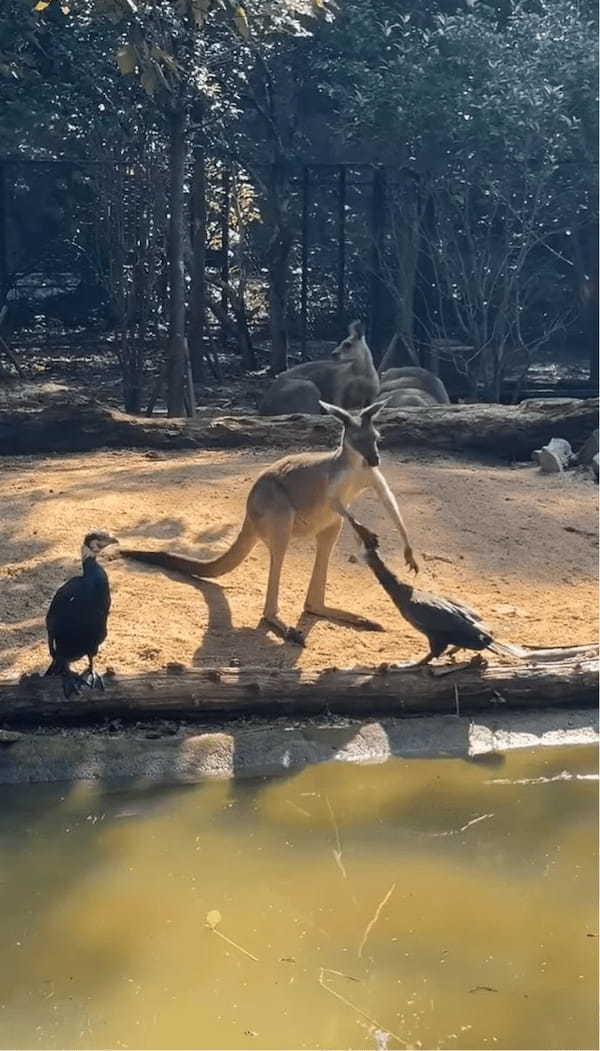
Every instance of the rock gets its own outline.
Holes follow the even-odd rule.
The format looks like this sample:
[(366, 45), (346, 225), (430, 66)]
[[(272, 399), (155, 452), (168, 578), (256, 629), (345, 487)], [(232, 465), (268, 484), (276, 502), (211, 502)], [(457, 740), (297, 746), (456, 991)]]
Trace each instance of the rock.
[(576, 456), (577, 462), (581, 465), (588, 465), (592, 464), (594, 457), (600, 452), (599, 437), (599, 429), (596, 428), (582, 446)]
[(564, 439), (558, 438), (553, 438), (546, 445), (532, 453), (532, 460), (539, 465), (541, 472), (546, 473), (560, 473), (565, 469), (573, 464), (576, 460), (569, 442)]
[(557, 455), (549, 449), (544, 448), (539, 451), (539, 455), (538, 464), (542, 473), (561, 473), (564, 468), (563, 463)]

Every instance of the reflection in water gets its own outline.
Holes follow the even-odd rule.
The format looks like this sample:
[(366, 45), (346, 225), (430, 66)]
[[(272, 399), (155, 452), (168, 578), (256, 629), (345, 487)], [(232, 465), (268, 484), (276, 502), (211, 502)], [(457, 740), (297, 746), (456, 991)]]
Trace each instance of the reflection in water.
[(322, 764), (285, 779), (206, 784), (180, 789), (111, 789), (103, 785), (0, 788), (0, 882), (2, 889), (0, 1035), (1, 1048), (396, 1048), (588, 1048), (596, 1044), (596, 782), (576, 776), (595, 773), (595, 751), (546, 749), (509, 754), (500, 769), (458, 760), (393, 760), (374, 767)]

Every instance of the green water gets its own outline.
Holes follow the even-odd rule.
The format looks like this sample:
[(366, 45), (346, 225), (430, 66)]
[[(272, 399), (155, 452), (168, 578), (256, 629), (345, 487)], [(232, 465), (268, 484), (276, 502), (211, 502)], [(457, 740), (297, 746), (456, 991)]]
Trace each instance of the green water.
[(0, 788), (0, 976), (0, 1047), (5, 1048), (442, 1048), (597, 1048), (597, 791), (595, 750), (582, 748), (515, 752), (496, 763), (471, 763), (458, 759), (394, 760), (363, 768), (329, 762), (285, 779), (210, 783), (176, 789), (67, 785)]

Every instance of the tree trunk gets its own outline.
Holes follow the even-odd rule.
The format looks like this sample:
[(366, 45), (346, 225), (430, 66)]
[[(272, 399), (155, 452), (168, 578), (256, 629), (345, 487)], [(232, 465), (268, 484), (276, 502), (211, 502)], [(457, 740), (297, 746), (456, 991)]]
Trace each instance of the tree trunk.
[(390, 299), (383, 276), (385, 243), (386, 209), (386, 175), (384, 167), (379, 167), (373, 174), (371, 205), (371, 247), (368, 335), (369, 345), (376, 364), (381, 362), (384, 352), (384, 343), (386, 323), (386, 307)]
[(230, 331), (236, 338), (244, 369), (248, 371), (256, 369), (256, 359), (247, 322), (245, 303), (238, 291), (229, 283), (224, 282), (223, 279), (216, 279), (210, 283), (226, 292), (228, 303), (235, 318), (235, 324), (231, 319), (222, 302), (218, 303), (207, 296), (207, 303), (215, 317), (220, 321), (224, 332)]
[(187, 356), (187, 345), (185, 333), (185, 282), (184, 259), (184, 188), (186, 149), (186, 110), (181, 104), (172, 115), (170, 131), (170, 213), (168, 257), (170, 296), (169, 305), (169, 333), (167, 391), (167, 408), (169, 417), (176, 417), (185, 415), (185, 399)]
[(435, 305), (436, 289), (436, 274), (431, 255), (435, 237), (436, 218), (433, 194), (428, 189), (426, 185), (419, 185), (417, 189), (418, 243), (415, 266), (415, 286), (413, 298), (413, 338), (420, 344), (429, 345), (435, 336), (440, 334), (442, 329), (442, 319), (437, 316), (438, 312)]
[(195, 381), (201, 381), (203, 374), (204, 347), (203, 343), (206, 324), (206, 225), (207, 221), (206, 206), (206, 181), (204, 147), (198, 146), (195, 151), (191, 201), (192, 211), (192, 244), (193, 260), (189, 332), (192, 375)]
[(286, 370), (288, 366), (287, 296), (290, 243), (284, 231), (278, 231), (276, 241), (271, 247), (269, 300), (270, 304), (271, 350), (271, 370), (274, 375)]
[(289, 259), (293, 241), (293, 235), (288, 223), (287, 178), (284, 162), (280, 162), (272, 165), (270, 191), (274, 230), (269, 249), (269, 288), (271, 345), (271, 371), (275, 375), (287, 369), (288, 361), (287, 293), (289, 277)]

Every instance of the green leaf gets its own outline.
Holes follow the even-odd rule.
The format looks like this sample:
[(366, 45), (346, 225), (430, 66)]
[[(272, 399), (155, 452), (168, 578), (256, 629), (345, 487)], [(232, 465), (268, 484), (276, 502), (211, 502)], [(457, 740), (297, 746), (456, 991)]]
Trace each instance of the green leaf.
[(250, 35), (250, 29), (244, 7), (238, 6), (233, 10), (233, 16), (234, 22), (238, 31), (243, 38), (244, 39), (248, 39)]

